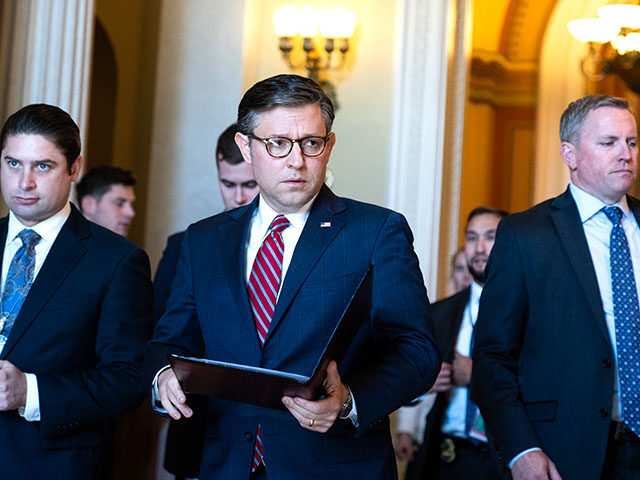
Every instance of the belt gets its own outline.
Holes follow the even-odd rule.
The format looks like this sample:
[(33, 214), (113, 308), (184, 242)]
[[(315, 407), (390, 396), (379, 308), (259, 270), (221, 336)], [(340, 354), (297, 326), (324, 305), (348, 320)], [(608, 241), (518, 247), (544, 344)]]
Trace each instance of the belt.
[(640, 438), (623, 422), (611, 421), (611, 427), (614, 432), (614, 437), (616, 441), (625, 442), (640, 442)]

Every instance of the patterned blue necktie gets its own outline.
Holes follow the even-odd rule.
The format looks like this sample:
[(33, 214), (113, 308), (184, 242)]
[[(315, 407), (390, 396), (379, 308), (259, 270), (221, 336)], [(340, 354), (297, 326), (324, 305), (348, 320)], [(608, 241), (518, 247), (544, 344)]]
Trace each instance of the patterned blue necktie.
[(610, 262), (617, 356), (618, 373), (620, 384), (620, 396), (622, 408), (622, 419), (633, 432), (640, 436), (640, 310), (631, 256), (627, 239), (621, 224), (622, 210), (615, 206), (609, 206), (602, 209), (613, 225), (610, 237)]
[(18, 314), (33, 282), (35, 265), (35, 247), (41, 239), (40, 235), (31, 229), (24, 229), (17, 235), (23, 244), (16, 252), (10, 264), (7, 275), (4, 288), (0, 302), (0, 352), (2, 351)]

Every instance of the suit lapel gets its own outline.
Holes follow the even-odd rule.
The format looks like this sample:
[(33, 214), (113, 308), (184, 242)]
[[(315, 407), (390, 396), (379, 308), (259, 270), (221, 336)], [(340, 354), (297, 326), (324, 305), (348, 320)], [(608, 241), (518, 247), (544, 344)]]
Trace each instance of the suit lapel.
[(456, 306), (455, 317), (451, 323), (450, 328), (449, 343), (449, 347), (446, 351), (450, 353), (450, 357), (446, 360), (452, 360), (457, 343), (458, 338), (461, 328), (465, 311), (470, 298), (471, 287), (468, 287), (462, 291)]
[(575, 273), (598, 327), (604, 336), (609, 340), (609, 335), (602, 305), (601, 296), (593, 263), (584, 231), (575, 202), (568, 188), (563, 194), (553, 200), (551, 216), (571, 265)]
[[(247, 328), (256, 330), (251, 311), (245, 278), (246, 239), (248, 235), (252, 216), (257, 206), (258, 196), (249, 207), (234, 220), (219, 227), (219, 240), (220, 256), (225, 274), (232, 294), (243, 319), (247, 321)], [(256, 334), (256, 342), (259, 347), (259, 341)]]
[(627, 195), (627, 201), (628, 205), (636, 220), (636, 221), (640, 227), (640, 201), (634, 197)]
[(8, 216), (1, 218), (0, 221), (0, 269), (2, 265), (2, 260), (6, 243), (6, 239), (8, 231)]
[(344, 218), (336, 215), (346, 208), (342, 200), (333, 194), (327, 187), (323, 186), (314, 203), (297, 244), (290, 264), (287, 270), (268, 333), (265, 342), (266, 343), (276, 328), (307, 277), (327, 247), (345, 224)]
[[(90, 235), (88, 223), (72, 205), (72, 211), (53, 244), (20, 310), (2, 353), (1, 358), (6, 358), (13, 348), (33, 322), (43, 307), (66, 278), (86, 251), (86, 247), (79, 240)], [(6, 237), (6, 224), (4, 233)]]

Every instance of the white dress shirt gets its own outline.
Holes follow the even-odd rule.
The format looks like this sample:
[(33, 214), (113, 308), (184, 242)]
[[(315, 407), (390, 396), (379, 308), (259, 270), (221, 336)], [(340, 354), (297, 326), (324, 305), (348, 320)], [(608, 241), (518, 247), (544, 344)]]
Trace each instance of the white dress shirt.
[[(18, 249), (22, 246), (22, 242), (17, 235), (24, 229), (31, 229), (40, 235), (41, 239), (35, 248), (35, 255), (34, 282), (50, 250), (59, 233), (70, 214), (71, 210), (70, 204), (66, 203), (64, 208), (56, 214), (31, 227), (24, 226), (11, 211), (9, 214), (8, 229), (2, 261), (1, 282), (3, 291), (10, 263)], [(39, 396), (38, 391), (37, 378), (35, 374), (25, 373), (27, 382), (27, 395), (25, 408), (19, 408), (19, 413), (28, 421), (40, 421)]]
[[(607, 205), (603, 202), (570, 183), (570, 190), (577, 205), (589, 248), (597, 279), (607, 326), (616, 364), (612, 413), (612, 420), (619, 421), (621, 409), (619, 394), (619, 380), (617, 374), (617, 351), (613, 305), (610, 263), (610, 236), (613, 225), (601, 209)], [(630, 211), (625, 196), (615, 205), (621, 208), (623, 214), (621, 223), (629, 245), (638, 292), (638, 298), (640, 298), (640, 232), (635, 217)]]
[[(449, 392), (449, 404), (445, 414), (445, 420), (442, 427), (442, 432), (448, 435), (457, 437), (466, 438), (465, 430), (468, 395), (468, 387), (453, 387)], [(470, 296), (469, 300), (465, 308), (455, 348), (461, 355), (470, 356), (470, 344), (477, 319), (482, 286), (474, 281), (471, 285)]]
[[(257, 210), (256, 208), (251, 220), (251, 224), (245, 250), (245, 280), (248, 285), (251, 270), (259, 249), (267, 235), (270, 225), (278, 214), (260, 197)], [(296, 246), (308, 217), (309, 213), (314, 197), (311, 201), (302, 207), (299, 211), (285, 215), (290, 224), (287, 228), (282, 231), (282, 237), (284, 244), (284, 248), (280, 286), (278, 293), (278, 298), (280, 293), (282, 286)]]

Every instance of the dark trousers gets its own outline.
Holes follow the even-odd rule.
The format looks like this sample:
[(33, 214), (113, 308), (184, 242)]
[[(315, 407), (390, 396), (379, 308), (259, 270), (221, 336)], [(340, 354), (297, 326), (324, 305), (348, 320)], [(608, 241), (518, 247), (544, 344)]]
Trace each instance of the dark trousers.
[(640, 480), (640, 439), (625, 426), (616, 422), (611, 422), (603, 471), (601, 477), (602, 480)]
[(445, 455), (448, 461), (439, 458), (434, 469), (427, 468), (427, 470), (431, 470), (435, 473), (433, 477), (428, 476), (424, 479), (432, 478), (436, 480), (498, 480), (507, 478), (505, 470), (499, 463), (492, 454), (487, 444), (475, 445), (468, 440), (452, 437), (443, 436), (442, 441), (447, 440), (454, 444), (455, 454), (455, 458), (451, 459), (451, 455)]

